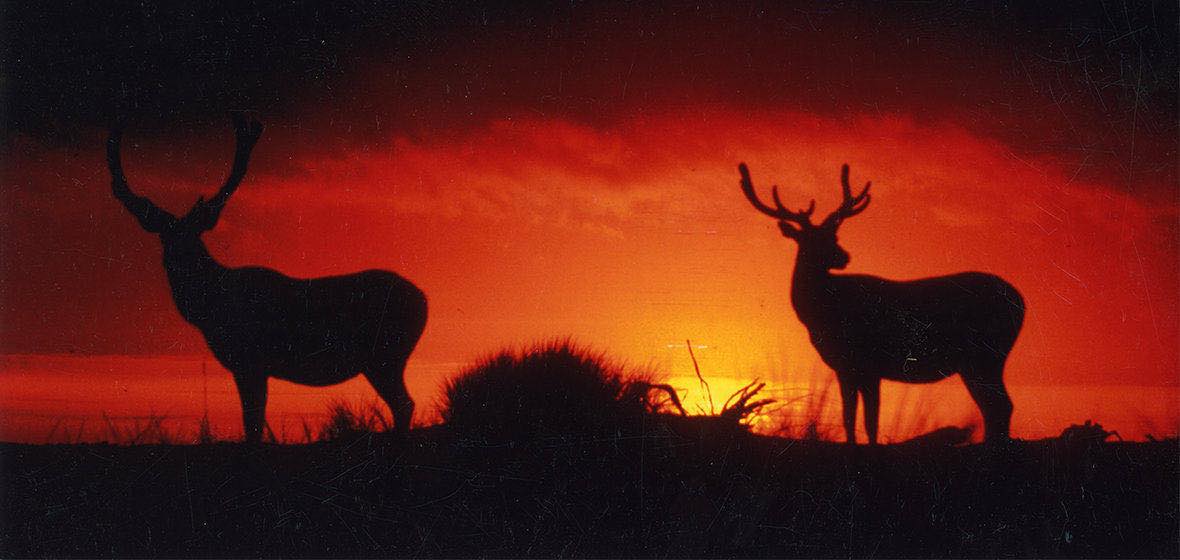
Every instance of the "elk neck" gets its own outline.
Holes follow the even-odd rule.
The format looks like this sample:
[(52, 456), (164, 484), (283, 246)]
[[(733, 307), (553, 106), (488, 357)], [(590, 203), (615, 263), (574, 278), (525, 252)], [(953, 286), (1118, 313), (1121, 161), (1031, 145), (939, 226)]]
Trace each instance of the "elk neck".
[(182, 237), (164, 240), (163, 260), (175, 303), (182, 316), (188, 321), (198, 326), (211, 318), (211, 311), (220, 299), (217, 294), (221, 291), (220, 283), (225, 277), (226, 268), (219, 263), (211, 256), (199, 235), (186, 235)]
[(791, 294), (791, 301), (798, 317), (809, 328), (826, 319), (831, 318), (831, 314), (828, 310), (832, 295), (829, 290), (832, 275), (829, 269), (814, 259), (810, 258), (806, 251), (801, 248), (797, 257), (792, 277)]

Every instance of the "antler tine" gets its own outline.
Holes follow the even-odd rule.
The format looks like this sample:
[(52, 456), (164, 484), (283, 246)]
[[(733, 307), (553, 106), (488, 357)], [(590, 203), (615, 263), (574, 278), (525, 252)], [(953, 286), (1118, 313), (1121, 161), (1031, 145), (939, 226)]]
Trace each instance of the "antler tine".
[(798, 222), (810, 222), (810, 217), (814, 211), (816, 204), (815, 199), (811, 199), (809, 207), (805, 210), (795, 211), (791, 211), (785, 208), (779, 197), (777, 185), (772, 185), (772, 197), (779, 211), (783, 214), (789, 217), (790, 220)]
[(841, 180), (843, 195), (843, 202), (842, 207), (847, 206), (854, 206), (858, 204), (867, 197), (869, 188), (871, 187), (872, 182), (869, 180), (859, 194), (854, 198), (851, 193), (851, 188), (849, 180), (849, 167), (847, 163), (842, 166)]
[(843, 164), (841, 172), (841, 183), (843, 198), (841, 205), (825, 219), (824, 224), (838, 224), (845, 219), (858, 215), (866, 209), (871, 199), (869, 192), (872, 182), (868, 181), (858, 195), (853, 196), (849, 178), (849, 164)]
[(255, 120), (247, 119), (241, 112), (231, 112), (230, 116), (235, 130), (236, 144), (234, 161), (230, 174), (225, 183), (213, 198), (208, 201), (208, 205), (219, 208), (225, 204), (239, 185), (246, 173), (249, 159), (253, 148), (262, 133), (262, 124)]
[(808, 210), (797, 212), (787, 210), (782, 203), (778, 194), (777, 184), (772, 189), (772, 195), (776, 208), (772, 208), (761, 201), (758, 197), (751, 180), (747, 164), (741, 163), (738, 168), (741, 175), (741, 187), (746, 197), (757, 210), (776, 219), (796, 223), (803, 227), (811, 227), (810, 216), (816, 206), (813, 199)]

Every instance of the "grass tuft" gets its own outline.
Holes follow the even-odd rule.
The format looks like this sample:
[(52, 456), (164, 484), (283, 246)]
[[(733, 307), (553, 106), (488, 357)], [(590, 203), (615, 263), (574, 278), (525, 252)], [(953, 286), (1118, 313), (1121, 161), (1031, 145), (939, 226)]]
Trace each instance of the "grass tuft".
[(833, 404), (833, 389), (835, 385), (835, 377), (828, 375), (819, 375), (814, 368), (809, 379), (809, 387), (806, 393), (789, 400), (780, 408), (778, 426), (773, 431), (774, 435), (789, 439), (809, 441), (837, 441), (842, 432), (828, 420), (827, 408)]
[[(118, 445), (148, 445), (152, 444), (167, 445), (173, 445), (182, 440), (177, 434), (175, 430), (169, 426), (170, 420), (168, 416), (151, 413), (146, 416), (113, 417), (108, 415), (104, 411), (102, 415), (106, 426), (106, 443)], [(81, 439), (81, 427), (77, 437)]]
[[(329, 406), (328, 418), (319, 429), (318, 434), (314, 439), (321, 441), (335, 441), (350, 440), (387, 431), (391, 429), (391, 422), (386, 416), (380, 404), (376, 402), (371, 402), (366, 405), (355, 405), (343, 400), (335, 400)], [(304, 437), (309, 443), (313, 440), (311, 428), (305, 423), (303, 427)]]

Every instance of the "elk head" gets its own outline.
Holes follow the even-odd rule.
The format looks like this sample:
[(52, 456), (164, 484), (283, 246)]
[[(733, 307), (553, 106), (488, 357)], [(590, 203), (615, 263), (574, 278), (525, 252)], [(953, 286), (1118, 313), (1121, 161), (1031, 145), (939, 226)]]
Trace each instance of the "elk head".
[(202, 233), (214, 227), (226, 202), (237, 188), (245, 174), (250, 154), (263, 129), (259, 122), (247, 119), (239, 113), (231, 114), (236, 136), (236, 150), (232, 169), (225, 183), (213, 198), (206, 201), (202, 195), (186, 214), (179, 218), (157, 206), (145, 197), (136, 195), (128, 184), (122, 168), (120, 153), (120, 145), (123, 125), (118, 124), (111, 129), (107, 144), (108, 167), (111, 174), (113, 194), (138, 221), (144, 230), (160, 235), (167, 251), (171, 247), (185, 245), (187, 241), (196, 241)]
[(800, 250), (798, 260), (817, 266), (824, 270), (846, 268), (851, 256), (838, 244), (837, 231), (843, 221), (864, 211), (871, 200), (869, 193), (871, 182), (867, 183), (857, 196), (853, 196), (849, 180), (849, 165), (843, 165), (841, 176), (843, 199), (841, 206), (831, 213), (817, 226), (810, 221), (815, 208), (814, 198), (806, 210), (792, 211), (785, 208), (780, 199), (777, 185), (772, 186), (773, 207), (763, 203), (756, 194), (747, 166), (743, 162), (739, 166), (742, 192), (757, 210), (776, 219), (783, 235), (798, 242)]

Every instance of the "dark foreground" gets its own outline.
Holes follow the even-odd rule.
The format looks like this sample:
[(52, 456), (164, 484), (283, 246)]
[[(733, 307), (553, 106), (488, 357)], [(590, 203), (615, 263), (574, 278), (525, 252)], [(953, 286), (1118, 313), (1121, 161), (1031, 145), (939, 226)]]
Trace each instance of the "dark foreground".
[(741, 435), (693, 437), (660, 429), (647, 436), (597, 441), (559, 440), (531, 446), (481, 446), (434, 428), (416, 431), (406, 442), (366, 436), (352, 441), (251, 449), (235, 444), (196, 446), (0, 445), (1, 556), (234, 556), (440, 556), (535, 557), (573, 556), (718, 557), (846, 556), (993, 557), (1179, 556), (1177, 443), (1067, 443), (1059, 440), (1013, 444), (1010, 448), (890, 446), (873, 449)]

